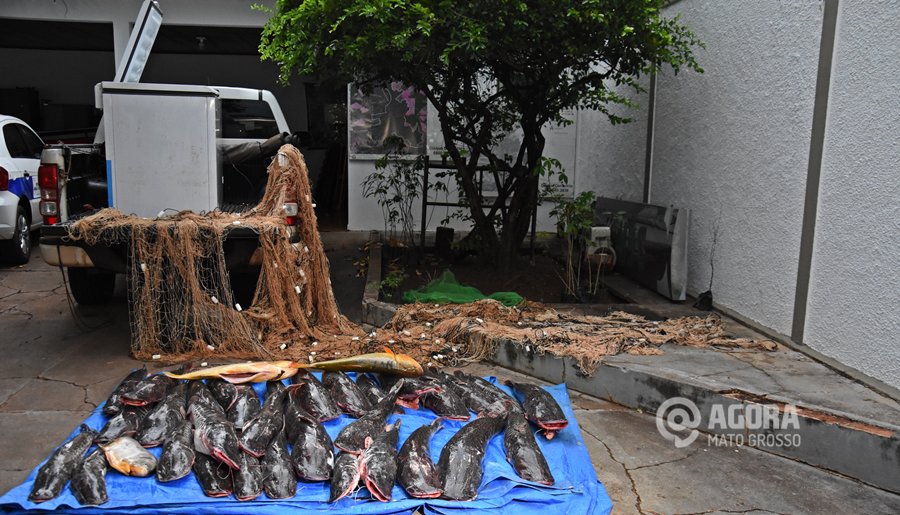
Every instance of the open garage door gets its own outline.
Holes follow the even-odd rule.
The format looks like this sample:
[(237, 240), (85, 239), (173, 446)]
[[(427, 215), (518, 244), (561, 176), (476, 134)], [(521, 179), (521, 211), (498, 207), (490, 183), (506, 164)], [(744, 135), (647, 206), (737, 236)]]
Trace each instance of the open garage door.
[(90, 141), (100, 116), (94, 107), (93, 86), (98, 82), (112, 78), (115, 73), (115, 60), (113, 44), (113, 28), (111, 23), (44, 21), (0, 18), (0, 62), (4, 63), (4, 72), (0, 74), (0, 113), (16, 116), (26, 121), (39, 132), (46, 142), (61, 139)]

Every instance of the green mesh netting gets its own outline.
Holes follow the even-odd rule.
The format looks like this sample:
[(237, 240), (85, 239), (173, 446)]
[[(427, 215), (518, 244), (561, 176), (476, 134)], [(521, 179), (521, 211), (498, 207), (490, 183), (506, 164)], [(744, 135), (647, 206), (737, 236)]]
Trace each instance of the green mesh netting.
[(409, 303), (419, 302), (424, 303), (447, 304), (447, 303), (458, 304), (470, 303), (487, 298), (495, 300), (507, 306), (515, 306), (524, 301), (523, 297), (514, 292), (497, 292), (487, 296), (477, 289), (473, 287), (460, 284), (451, 271), (445, 270), (441, 275), (421, 288), (406, 291), (403, 295), (404, 302)]

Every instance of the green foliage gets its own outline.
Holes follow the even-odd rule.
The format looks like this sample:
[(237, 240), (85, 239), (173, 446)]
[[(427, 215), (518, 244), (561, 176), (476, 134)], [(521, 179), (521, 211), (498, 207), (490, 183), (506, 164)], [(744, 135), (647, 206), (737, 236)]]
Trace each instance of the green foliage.
[(575, 295), (581, 280), (581, 254), (584, 249), (593, 220), (593, 204), (596, 197), (593, 191), (584, 191), (572, 200), (558, 199), (555, 207), (549, 214), (556, 219), (566, 242), (567, 257), (566, 268), (566, 275), (563, 280), (567, 294)]
[(403, 268), (395, 264), (391, 264), (388, 271), (380, 284), (380, 289), (383, 291), (394, 291), (403, 283), (407, 276)]
[[(692, 49), (702, 45), (695, 35), (676, 18), (661, 16), (662, 0), (476, 0), (467, 2), (435, 0), (278, 0), (262, 33), (260, 55), (278, 64), (285, 82), (295, 73), (317, 76), (321, 80), (356, 81), (363, 89), (397, 79), (422, 91), (437, 111), (446, 150), (456, 169), (460, 185), (475, 226), (473, 233), (486, 252), (495, 252), (502, 263), (513, 257), (529, 228), (532, 209), (538, 197), (538, 180), (545, 140), (542, 131), (549, 123), (564, 123), (563, 109), (590, 108), (605, 113), (614, 124), (629, 119), (610, 110), (612, 105), (633, 106), (627, 91), (643, 91), (640, 78), (664, 67), (701, 71)], [(486, 159), (499, 180), (498, 195), (490, 201), (478, 196), (476, 167)], [(521, 131), (521, 145), (515, 156), (497, 155), (497, 144), (514, 129)]]
[(405, 145), (401, 138), (392, 136), (385, 141), (389, 151), (375, 162), (375, 171), (369, 174), (362, 183), (364, 197), (375, 198), (383, 213), (386, 235), (390, 244), (395, 242), (397, 226), (400, 227), (402, 243), (410, 247), (415, 247), (415, 242), (413, 210), (422, 188), (422, 179), (425, 163), (425, 155), (414, 158), (404, 157)]

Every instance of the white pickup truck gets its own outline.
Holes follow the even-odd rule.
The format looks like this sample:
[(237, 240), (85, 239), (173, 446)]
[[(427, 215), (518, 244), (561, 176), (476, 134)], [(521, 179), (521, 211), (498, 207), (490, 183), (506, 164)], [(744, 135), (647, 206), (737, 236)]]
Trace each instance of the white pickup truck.
[[(104, 82), (95, 86), (96, 107), (103, 109), (105, 142), (85, 145), (50, 145), (42, 153), (38, 174), (43, 222), (40, 243), (42, 257), (47, 263), (67, 269), (70, 290), (78, 304), (100, 304), (111, 298), (116, 274), (128, 272), (129, 245), (92, 245), (68, 239), (68, 223), (109, 206), (126, 213), (152, 218), (172, 210), (210, 211), (215, 209), (241, 211), (256, 204), (264, 192), (270, 158), (283, 143), (295, 143), (276, 98), (269, 91), (227, 87)], [(239, 299), (253, 293), (258, 266), (253, 257), (258, 245), (257, 236), (251, 229), (230, 231), (224, 244), (226, 260)], [(239, 280), (244, 273), (249, 279)]]

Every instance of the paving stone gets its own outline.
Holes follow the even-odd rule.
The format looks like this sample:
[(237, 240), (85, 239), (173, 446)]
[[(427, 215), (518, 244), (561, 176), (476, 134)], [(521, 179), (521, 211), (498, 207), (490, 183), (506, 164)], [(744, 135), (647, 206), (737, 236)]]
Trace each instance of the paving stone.
[[(0, 406), (0, 412), (74, 411), (87, 412), (93, 410), (96, 406), (86, 403), (87, 392), (84, 387), (58, 381), (35, 379), (25, 381), (25, 385)], [(81, 418), (86, 417), (87, 413), (82, 413)]]
[(42, 412), (0, 413), (0, 432), (3, 436), (0, 440), (0, 453), (3, 470), (23, 470), (22, 479), (57, 447), (63, 443), (65, 438), (84, 420), (86, 414), (75, 411), (44, 411)]
[(23, 380), (19, 379), (0, 379), (0, 405), (1, 405), (23, 386)]

